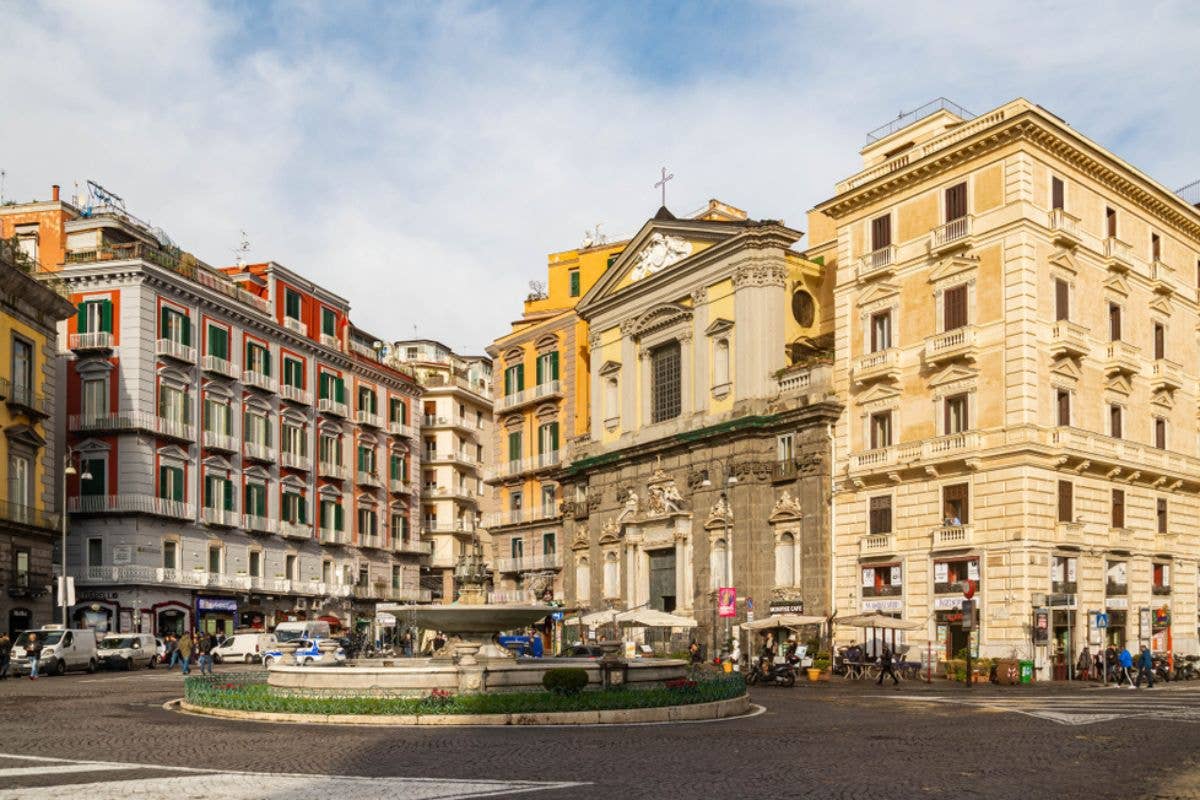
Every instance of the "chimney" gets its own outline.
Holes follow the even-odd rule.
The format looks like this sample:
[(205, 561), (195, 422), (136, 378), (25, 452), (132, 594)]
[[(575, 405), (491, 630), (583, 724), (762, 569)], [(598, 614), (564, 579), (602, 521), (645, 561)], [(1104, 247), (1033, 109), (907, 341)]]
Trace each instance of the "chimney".
[(52, 202), (58, 202), (60, 198), (60, 186), (56, 184), (52, 186)]

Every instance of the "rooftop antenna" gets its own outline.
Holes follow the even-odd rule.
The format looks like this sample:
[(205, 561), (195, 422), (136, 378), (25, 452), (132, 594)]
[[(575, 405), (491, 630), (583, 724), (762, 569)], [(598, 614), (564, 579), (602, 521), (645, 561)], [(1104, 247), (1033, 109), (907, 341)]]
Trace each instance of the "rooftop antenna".
[(6, 171), (0, 168), (0, 204), (3, 204), (4, 200), (4, 192), (6, 175)]
[(246, 232), (241, 229), (240, 235), (241, 240), (239, 246), (232, 251), (235, 253), (236, 266), (241, 267), (245, 266), (245, 256), (250, 252), (250, 244)]

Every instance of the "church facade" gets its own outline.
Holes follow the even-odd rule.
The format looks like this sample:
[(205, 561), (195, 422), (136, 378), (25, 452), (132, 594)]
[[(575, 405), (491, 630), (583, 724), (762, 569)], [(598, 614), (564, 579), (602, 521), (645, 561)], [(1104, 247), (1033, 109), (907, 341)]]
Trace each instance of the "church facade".
[[(562, 486), (564, 531), (569, 550), (564, 568), (565, 600), (586, 610), (648, 607), (692, 618), (700, 625), (696, 638), (715, 648), (725, 645), (731, 625), (775, 610), (827, 614), (831, 601), (829, 493), (831, 429), (841, 410), (830, 392), (831, 286), (823, 265), (802, 258), (790, 248), (803, 235), (779, 222), (750, 220), (739, 210), (715, 201), (697, 219), (677, 219), (664, 208), (638, 232), (575, 309), (590, 331), (586, 360), (591, 401), (587, 432), (568, 443), (567, 458), (557, 477)], [(736, 617), (718, 618), (718, 589), (737, 590)]]

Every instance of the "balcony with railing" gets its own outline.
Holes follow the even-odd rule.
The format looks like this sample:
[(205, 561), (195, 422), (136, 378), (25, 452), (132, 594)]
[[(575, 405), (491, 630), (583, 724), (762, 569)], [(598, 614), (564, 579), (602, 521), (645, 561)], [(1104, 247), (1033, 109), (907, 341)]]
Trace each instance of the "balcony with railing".
[(201, 361), (201, 366), (202, 370), (208, 373), (231, 379), (235, 379), (239, 376), (239, 372), (233, 363), (227, 359), (212, 355), (204, 355)]
[(350, 476), (350, 470), (346, 465), (323, 461), (320, 461), (318, 467), (318, 474), (322, 477), (340, 480), (347, 480)]
[(859, 280), (866, 280), (890, 274), (893, 272), (897, 256), (897, 249), (894, 244), (873, 251), (861, 257), (857, 267), (857, 276)]
[(899, 360), (900, 352), (898, 348), (889, 348), (882, 350), (865, 354), (856, 358), (852, 368), (853, 378), (860, 383), (864, 383), (874, 380), (893, 380), (898, 378), (900, 370)]
[(73, 432), (106, 432), (141, 431), (187, 441), (194, 441), (195, 435), (194, 426), (183, 422), (158, 416), (152, 413), (136, 411), (96, 414), (91, 413), (72, 415), (68, 418), (68, 428)]
[(385, 536), (381, 533), (372, 534), (368, 533), (360, 533), (358, 537), (357, 546), (364, 549), (385, 549)]
[(1177, 390), (1183, 386), (1183, 373), (1182, 366), (1177, 362), (1163, 358), (1153, 360), (1151, 366), (1150, 383), (1153, 390)]
[(71, 334), (69, 338), (69, 349), (76, 352), (83, 352), (99, 350), (111, 350), (114, 345), (114, 338), (112, 332), (101, 331), (97, 332), (88, 332)]
[(10, 410), (37, 418), (50, 417), (50, 408), (47, 398), (37, 393), (32, 386), (12, 382), (7, 379), (0, 379), (0, 395), (4, 396), (6, 403)]
[(276, 459), (276, 452), (274, 448), (257, 442), (249, 441), (245, 441), (243, 453), (245, 457), (253, 460), (265, 462), (274, 462)]
[(1104, 368), (1107, 375), (1117, 374), (1136, 375), (1140, 370), (1140, 347), (1121, 341), (1114, 341), (1109, 343), (1107, 347)]
[(934, 528), (931, 532), (932, 549), (936, 550), (945, 549), (968, 548), (974, 545), (973, 526), (969, 525), (945, 525)]
[(278, 521), (278, 530), (281, 537), (302, 540), (307, 540), (312, 538), (313, 527), (311, 523), (304, 523), (294, 522), (284, 519)]
[(441, 522), (427, 519), (422, 522), (422, 530), (423, 534), (446, 534), (450, 533), (459, 534), (466, 534), (473, 533), (475, 529), (474, 525), (471, 521)]
[(552, 519), (559, 517), (560, 513), (556, 505), (543, 505), (488, 513), (482, 516), (481, 521), (482, 526), (488, 529)]
[(868, 534), (863, 536), (859, 541), (860, 546), (859, 548), (861, 556), (873, 556), (893, 553), (895, 550), (895, 542), (893, 534), (888, 533), (886, 534)]
[(182, 519), (193, 519), (195, 515), (194, 505), (184, 502), (150, 495), (124, 494), (112, 495), (85, 495), (68, 498), (68, 509), (69, 513), (86, 514), (119, 514), (136, 513)]
[(320, 398), (318, 401), (318, 412), (328, 414), (345, 418), (349, 416), (348, 407), (345, 403), (329, 398)]
[(383, 428), (384, 426), (382, 415), (363, 409), (358, 409), (355, 413), (354, 420), (357, 424), (378, 428)]
[(239, 444), (237, 439), (229, 434), (212, 431), (204, 431), (202, 435), (202, 443), (205, 448), (213, 450), (218, 450), (226, 452), (237, 452), (239, 449)]
[(302, 336), (308, 336), (308, 329), (306, 324), (302, 321), (285, 315), (283, 319), (283, 324), (286, 329)]
[(1106, 581), (1106, 596), (1124, 597), (1128, 595), (1128, 583), (1119, 583), (1111, 581)]
[(10, 502), (6, 500), (0, 500), (0, 520), (18, 525), (49, 530), (56, 530), (60, 524), (60, 518), (58, 514), (47, 512), (32, 506)]
[(350, 544), (350, 535), (348, 531), (343, 530), (339, 530), (335, 528), (320, 527), (318, 530), (318, 538), (320, 543), (326, 545), (346, 545)]
[(1081, 242), (1081, 226), (1079, 218), (1067, 213), (1062, 209), (1051, 209), (1049, 216), (1049, 222), (1048, 226), (1051, 232), (1055, 243), (1060, 246), (1070, 248), (1076, 248)]
[(1052, 357), (1080, 357), (1088, 355), (1090, 348), (1088, 338), (1090, 330), (1085, 326), (1066, 320), (1059, 320), (1054, 323), (1051, 333), (1050, 349)]
[(1171, 586), (1162, 584), (1154, 584), (1151, 588), (1152, 595), (1157, 596), (1169, 596), (1171, 593)]
[(322, 332), (320, 335), (320, 343), (325, 346), (335, 350), (341, 350), (341, 344), (339, 340), (336, 336)]
[(500, 399), (499, 406), (501, 410), (510, 410), (531, 403), (552, 399), (556, 399), (562, 396), (560, 380), (547, 381), (525, 390), (506, 395)]
[(429, 589), (405, 587), (388, 587), (385, 593), (385, 599), (398, 602), (417, 603), (428, 603), (432, 602), (432, 591)]
[(389, 491), (399, 494), (411, 494), (413, 490), (411, 482), (402, 479), (390, 478), (388, 482)]
[(969, 247), (973, 244), (973, 216), (968, 215), (947, 222), (937, 227), (931, 232), (929, 247), (932, 254), (939, 255), (958, 249)]
[(252, 370), (244, 370), (242, 373), (242, 381), (244, 385), (271, 393), (277, 392), (278, 386), (277, 381), (273, 378), (258, 371)]
[(383, 488), (383, 482), (379, 475), (368, 471), (358, 470), (356, 473), (356, 484), (372, 488)]
[(271, 518), (248, 514), (243, 515), (242, 527), (249, 532), (271, 534), (278, 532), (278, 521)]
[(392, 546), (393, 552), (406, 554), (429, 555), (432, 553), (432, 543), (408, 539), (393, 539)]
[(1111, 270), (1123, 273), (1130, 271), (1134, 265), (1132, 249), (1130, 245), (1110, 235), (1104, 241), (1104, 254), (1107, 266)]
[(291, 452), (285, 450), (280, 453), (280, 465), (285, 468), (304, 471), (312, 471), (312, 459), (305, 455)]
[(380, 361), (380, 352), (370, 345), (350, 338), (348, 347), (350, 352), (372, 361)]
[(546, 553), (519, 557), (500, 558), (496, 560), (496, 571), (506, 573), (514, 573), (554, 569), (559, 569), (563, 565), (559, 553)]
[(862, 596), (866, 598), (869, 597), (900, 597), (903, 593), (903, 586), (900, 584), (879, 584), (881, 585), (862, 586)]
[(196, 363), (196, 348), (171, 339), (163, 338), (156, 341), (156, 355), (160, 357), (167, 357), (190, 364)]
[(241, 517), (238, 513), (230, 509), (218, 508), (214, 508), (205, 506), (202, 510), (202, 515), (204, 523), (210, 526), (219, 527), (230, 527), (228, 528), (240, 527)]
[(929, 364), (934, 365), (961, 359), (968, 360), (975, 360), (978, 352), (976, 340), (977, 336), (977, 328), (973, 325), (967, 325), (952, 330), (943, 332), (926, 338), (924, 349), (924, 359)]
[(419, 438), (419, 432), (416, 427), (395, 421), (389, 421), (387, 427), (388, 433), (392, 435), (415, 439)]
[(279, 393), (281, 398), (290, 402), (308, 406), (312, 406), (312, 393), (302, 388), (290, 384), (284, 383), (279, 385)]

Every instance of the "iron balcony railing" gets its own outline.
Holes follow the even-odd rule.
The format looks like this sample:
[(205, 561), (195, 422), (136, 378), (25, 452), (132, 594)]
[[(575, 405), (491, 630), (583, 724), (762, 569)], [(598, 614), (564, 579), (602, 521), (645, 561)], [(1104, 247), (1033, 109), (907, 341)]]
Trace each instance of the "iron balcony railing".
[(0, 519), (12, 523), (33, 527), (53, 530), (58, 528), (60, 524), (60, 515), (52, 513), (48, 513), (33, 506), (15, 503), (5, 500), (0, 500)]

